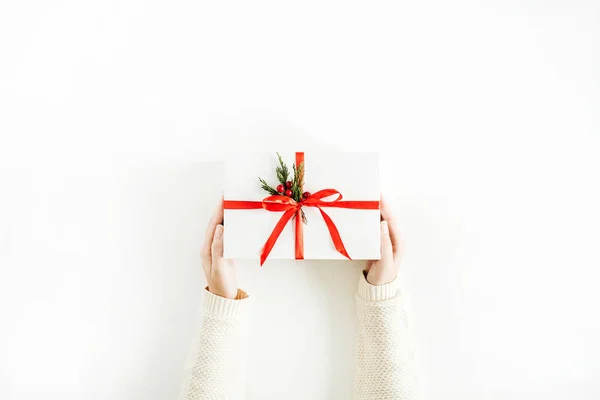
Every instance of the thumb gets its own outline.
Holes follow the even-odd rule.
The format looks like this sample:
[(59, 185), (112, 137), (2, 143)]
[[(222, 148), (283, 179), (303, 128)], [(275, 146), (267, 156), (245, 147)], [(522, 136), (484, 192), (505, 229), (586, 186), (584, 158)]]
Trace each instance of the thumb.
[(217, 265), (216, 262), (220, 260), (223, 256), (223, 236), (224, 228), (222, 224), (217, 225), (215, 230), (211, 247), (211, 253), (212, 257), (213, 267)]
[(384, 260), (388, 259), (393, 262), (393, 248), (390, 236), (388, 222), (384, 220), (380, 223), (381, 237), (381, 259)]

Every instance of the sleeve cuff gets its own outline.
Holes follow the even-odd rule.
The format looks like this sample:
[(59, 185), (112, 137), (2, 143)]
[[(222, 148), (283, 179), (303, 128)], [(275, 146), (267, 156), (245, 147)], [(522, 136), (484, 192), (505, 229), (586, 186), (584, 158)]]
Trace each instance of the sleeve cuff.
[(247, 293), (240, 289), (239, 289), (235, 299), (230, 299), (219, 296), (212, 293), (205, 287), (203, 307), (206, 312), (215, 315), (227, 317), (237, 315), (243, 312), (247, 305), (249, 297)]
[(395, 297), (398, 289), (397, 284), (397, 278), (393, 281), (387, 284), (378, 286), (372, 285), (367, 282), (365, 274), (361, 272), (358, 287), (358, 296), (362, 299), (366, 301), (383, 301), (391, 299)]

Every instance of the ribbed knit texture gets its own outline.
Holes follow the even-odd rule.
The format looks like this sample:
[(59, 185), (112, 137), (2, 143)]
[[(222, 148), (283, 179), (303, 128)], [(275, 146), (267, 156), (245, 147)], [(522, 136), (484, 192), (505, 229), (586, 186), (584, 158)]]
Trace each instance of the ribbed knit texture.
[[(358, 330), (356, 350), (356, 371), (353, 400), (416, 400), (416, 377), (408, 330), (409, 326), (401, 295), (397, 290), (396, 281), (380, 286), (370, 285), (361, 273), (357, 295)], [(244, 363), (244, 347), (247, 330), (245, 317), (248, 312), (248, 296), (242, 291), (238, 292), (237, 300), (226, 299), (215, 295), (206, 290), (201, 313), (201, 327), (185, 372), (185, 377), (180, 400), (243, 400), (244, 396), (242, 375)], [(269, 393), (264, 393), (264, 398), (272, 398)]]
[(369, 284), (363, 274), (363, 275), (359, 280), (357, 296), (362, 299), (366, 301), (384, 301), (396, 297), (397, 291), (397, 279), (387, 284), (378, 286), (373, 285)]
[(412, 400), (417, 399), (416, 389), (417, 385), (413, 354), (409, 332), (409, 324), (401, 293), (397, 291), (396, 281), (380, 286), (369, 285), (364, 276), (361, 276), (357, 296), (358, 331), (356, 349), (356, 367), (353, 400)]

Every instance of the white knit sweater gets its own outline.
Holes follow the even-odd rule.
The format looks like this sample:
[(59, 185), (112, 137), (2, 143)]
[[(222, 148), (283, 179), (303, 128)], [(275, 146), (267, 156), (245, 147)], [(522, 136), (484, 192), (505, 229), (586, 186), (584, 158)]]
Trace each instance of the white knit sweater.
[[(358, 330), (356, 349), (356, 367), (353, 400), (416, 400), (416, 378), (413, 353), (410, 345), (409, 324), (401, 293), (397, 289), (396, 281), (382, 286), (371, 286), (361, 273), (356, 298), (357, 302)], [(240, 289), (236, 300), (222, 298), (206, 291), (202, 311), (202, 324), (185, 372), (185, 376), (180, 400), (240, 400), (245, 398), (241, 380), (243, 364), (241, 361), (244, 348), (249, 297)]]

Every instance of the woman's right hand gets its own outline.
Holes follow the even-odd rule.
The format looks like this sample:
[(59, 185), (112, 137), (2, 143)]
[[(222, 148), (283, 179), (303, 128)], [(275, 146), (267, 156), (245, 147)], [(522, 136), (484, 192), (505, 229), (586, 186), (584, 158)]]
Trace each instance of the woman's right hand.
[(404, 253), (404, 243), (399, 232), (396, 221), (388, 205), (382, 198), (380, 203), (381, 205), (381, 221), (380, 225), (381, 233), (381, 260), (368, 261), (366, 269), (367, 274), (366, 279), (369, 284), (377, 286), (386, 284), (392, 282), (397, 276), (401, 260)]
[(234, 299), (237, 297), (238, 290), (235, 267), (232, 260), (225, 260), (223, 257), (223, 235), (224, 231), (223, 220), (223, 204), (222, 200), (218, 207), (215, 211), (208, 224), (206, 231), (204, 245), (201, 254), (203, 267), (208, 285), (208, 289), (211, 293), (225, 298)]

